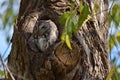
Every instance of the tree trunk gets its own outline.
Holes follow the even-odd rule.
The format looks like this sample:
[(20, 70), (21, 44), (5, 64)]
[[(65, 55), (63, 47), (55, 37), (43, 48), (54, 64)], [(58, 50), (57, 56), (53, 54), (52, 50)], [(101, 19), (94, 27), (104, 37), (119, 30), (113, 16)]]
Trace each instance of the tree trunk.
[[(107, 12), (108, 0), (82, 0), (83, 4), (85, 4), (89, 5), (90, 14), (90, 16), (93, 11), (96, 4), (100, 6), (99, 7), (98, 12), (94, 14), (94, 16), (91, 21), (85, 23), (80, 29), (73, 37), (71, 42), (72, 46), (73, 49), (71, 50), (67, 47), (65, 43), (62, 43), (60, 38), (63, 30), (64, 26), (59, 23), (59, 19), (62, 14), (66, 11), (70, 11), (70, 2), (74, 2), (76, 5), (75, 0), (25, 0), (21, 0), (20, 8), (18, 18), (15, 24), (13, 37), (12, 42), (13, 43), (11, 52), (8, 59), (8, 66), (15, 79), (16, 80), (105, 80), (106, 77), (110, 69), (109, 67), (109, 63), (107, 51), (107, 44), (106, 40), (108, 31), (107, 18)], [(35, 40), (35, 36), (38, 35), (43, 35), (43, 33), (39, 31), (38, 30), (39, 34), (35, 33), (37, 28), (36, 27), (36, 26), (40, 26), (40, 24), (46, 25), (47, 24), (54, 26), (56, 33), (54, 37), (56, 37), (56, 39), (50, 39), (53, 37), (49, 37), (49, 42), (49, 44), (43, 43), (43, 44), (38, 41)], [(9, 79), (11, 80), (12, 79), (9, 75)], [(49, 26), (51, 30), (52, 27)], [(45, 45), (45, 48), (42, 46)], [(79, 4), (79, 0), (77, 0), (78, 2)], [(40, 30), (43, 31), (45, 30)]]

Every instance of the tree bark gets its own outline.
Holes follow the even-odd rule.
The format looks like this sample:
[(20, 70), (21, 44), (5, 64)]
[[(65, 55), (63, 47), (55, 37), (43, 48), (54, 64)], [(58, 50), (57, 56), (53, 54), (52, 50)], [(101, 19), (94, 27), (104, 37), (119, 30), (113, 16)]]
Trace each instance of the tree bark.
[[(66, 11), (70, 11), (70, 2), (74, 2), (75, 4), (75, 0), (25, 0), (21, 0), (20, 8), (19, 12), (18, 17), (15, 24), (13, 37), (12, 42), (13, 43), (11, 52), (8, 59), (8, 66), (15, 79), (16, 80), (105, 80), (106, 77), (110, 69), (107, 51), (107, 41), (106, 41), (108, 30), (107, 19), (108, 13), (107, 15), (108, 0), (82, 0), (83, 4), (85, 4), (89, 5), (90, 15), (93, 11), (96, 4), (99, 5), (99, 9), (98, 9), (97, 13), (94, 14), (94, 16), (91, 21), (86, 22), (80, 29), (73, 37), (71, 42), (72, 46), (73, 49), (71, 50), (65, 45), (67, 44), (63, 44), (60, 39), (64, 26), (59, 23), (59, 19), (62, 14)], [(34, 47), (36, 45), (30, 41), (30, 38), (33, 34), (34, 29), (35, 25), (41, 20), (50, 20), (54, 22), (57, 27), (59, 33), (57, 39), (52, 46), (51, 44), (47, 50), (43, 52), (38, 50), (38, 48)], [(10, 76), (9, 75), (9, 79), (12, 80)]]

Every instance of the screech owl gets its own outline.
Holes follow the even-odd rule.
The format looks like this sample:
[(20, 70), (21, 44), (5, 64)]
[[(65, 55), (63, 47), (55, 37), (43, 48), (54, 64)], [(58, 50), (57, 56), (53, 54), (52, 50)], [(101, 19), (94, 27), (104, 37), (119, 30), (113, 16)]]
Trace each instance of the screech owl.
[(37, 23), (33, 31), (35, 42), (36, 46), (38, 47), (40, 51), (46, 51), (50, 45), (51, 46), (57, 39), (58, 37), (58, 31), (57, 27), (53, 21), (49, 20), (41, 20), (38, 22)]

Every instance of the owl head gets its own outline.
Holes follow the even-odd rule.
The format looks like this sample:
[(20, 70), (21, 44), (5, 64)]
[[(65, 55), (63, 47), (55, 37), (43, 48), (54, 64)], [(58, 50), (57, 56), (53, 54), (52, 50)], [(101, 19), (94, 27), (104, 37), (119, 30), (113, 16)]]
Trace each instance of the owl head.
[(58, 31), (57, 27), (53, 21), (49, 20), (40, 20), (36, 25), (33, 31), (35, 39), (36, 39), (35, 43), (37, 47), (38, 47), (40, 51), (45, 51), (53, 44), (54, 44), (58, 37)]

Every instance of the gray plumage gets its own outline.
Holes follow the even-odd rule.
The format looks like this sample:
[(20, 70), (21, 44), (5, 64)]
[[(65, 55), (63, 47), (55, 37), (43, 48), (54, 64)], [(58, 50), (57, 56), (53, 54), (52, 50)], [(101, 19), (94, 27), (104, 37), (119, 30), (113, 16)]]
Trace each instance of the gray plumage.
[(53, 21), (49, 20), (40, 20), (36, 25), (33, 31), (35, 42), (36, 46), (38, 47), (40, 51), (46, 51), (50, 45), (51, 47), (52, 43), (53, 45), (56, 40), (57, 40), (58, 34), (58, 32), (57, 27)]

